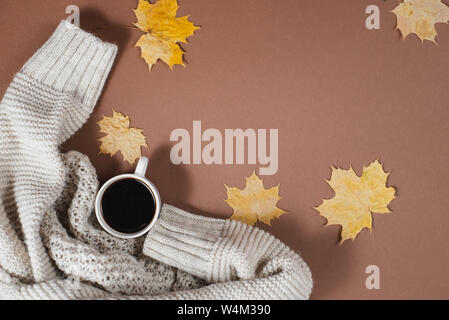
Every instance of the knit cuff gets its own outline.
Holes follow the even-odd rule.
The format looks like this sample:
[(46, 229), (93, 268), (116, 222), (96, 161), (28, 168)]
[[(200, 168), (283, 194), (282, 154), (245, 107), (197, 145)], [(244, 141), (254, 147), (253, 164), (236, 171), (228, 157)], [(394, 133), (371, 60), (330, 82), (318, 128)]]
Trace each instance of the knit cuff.
[(225, 220), (205, 217), (192, 214), (178, 208), (163, 203), (160, 217), (148, 234), (144, 244), (143, 253), (159, 261), (185, 271), (203, 279), (209, 280), (212, 263), (212, 253), (218, 244), (218, 240), (224, 229)]
[(49, 86), (54, 89), (66, 92), (71, 92), (84, 104), (90, 106), (95, 105), (114, 60), (117, 50), (115, 45), (102, 41), (93, 35), (84, 31), (65, 20), (63, 20), (49, 39), (32, 57), (23, 67), (21, 71), (36, 80)]

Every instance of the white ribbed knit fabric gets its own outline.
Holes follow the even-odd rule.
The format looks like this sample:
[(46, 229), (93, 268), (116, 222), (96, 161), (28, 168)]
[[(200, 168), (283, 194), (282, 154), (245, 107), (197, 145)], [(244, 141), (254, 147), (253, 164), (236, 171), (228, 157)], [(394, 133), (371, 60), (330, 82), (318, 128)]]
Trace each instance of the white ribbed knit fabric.
[(161, 299), (307, 299), (311, 293), (312, 281), (310, 270), (298, 254), (264, 231), (233, 221), (201, 217), (164, 204), (160, 218), (152, 230), (144, 237), (132, 240), (116, 238), (101, 230), (94, 217), (94, 198), (99, 186), (95, 172), (87, 157), (77, 152), (60, 153), (58, 146), (81, 127), (89, 116), (99, 96), (116, 54), (117, 48), (63, 21), (49, 39), (15, 76), (0, 105), (0, 299), (105, 299), (128, 298)]

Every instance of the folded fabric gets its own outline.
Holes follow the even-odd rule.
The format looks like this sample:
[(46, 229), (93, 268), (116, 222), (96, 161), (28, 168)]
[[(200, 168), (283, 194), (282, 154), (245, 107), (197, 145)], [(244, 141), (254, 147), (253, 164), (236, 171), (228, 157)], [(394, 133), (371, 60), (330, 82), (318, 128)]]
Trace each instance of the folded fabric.
[(136, 239), (120, 239), (103, 232), (94, 217), (94, 201), (98, 186), (97, 176), (87, 157), (75, 151), (60, 153), (59, 146), (81, 127), (89, 117), (100, 94), (117, 52), (117, 46), (105, 42), (63, 20), (48, 41), (40, 48), (15, 76), (0, 105), (0, 224), (0, 299), (7, 299), (281, 299), (308, 299), (312, 288), (311, 273), (300, 255), (266, 232), (234, 221), (202, 217), (165, 204), (159, 220), (147, 235)]

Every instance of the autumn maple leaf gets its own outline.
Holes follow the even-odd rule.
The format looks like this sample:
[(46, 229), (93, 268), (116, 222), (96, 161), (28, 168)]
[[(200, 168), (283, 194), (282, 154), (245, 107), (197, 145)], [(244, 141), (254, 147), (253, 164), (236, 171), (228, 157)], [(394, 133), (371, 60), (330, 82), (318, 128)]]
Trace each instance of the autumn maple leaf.
[(446, 23), (449, 19), (449, 7), (447, 6), (439, 0), (403, 0), (392, 12), (397, 16), (397, 28), (400, 30), (403, 37), (404, 38), (411, 33), (415, 33), (422, 41), (426, 39), (436, 43), (435, 38), (437, 34), (435, 26), (436, 23)]
[(230, 219), (239, 221), (250, 225), (254, 225), (259, 220), (267, 225), (271, 225), (271, 219), (280, 217), (285, 211), (275, 206), (280, 199), (281, 199), (278, 194), (279, 190), (279, 185), (266, 190), (263, 185), (263, 181), (253, 172), (251, 176), (246, 178), (246, 187), (242, 190), (235, 187), (230, 187), (226, 185), (228, 199), (224, 201), (233, 208), (234, 212)]
[(141, 147), (145, 147), (148, 148), (145, 137), (142, 132), (143, 130), (130, 127), (130, 121), (128, 116), (125, 116), (121, 113), (113, 111), (113, 117), (108, 117), (104, 116), (103, 119), (97, 122), (100, 127), (100, 132), (107, 134), (99, 140), (103, 143), (100, 144), (100, 154), (110, 154), (111, 158), (118, 150), (122, 153), (124, 160), (132, 164), (139, 158), (141, 157)]
[(372, 217), (371, 212), (382, 214), (390, 212), (388, 205), (395, 197), (395, 188), (386, 186), (387, 179), (389, 174), (384, 172), (381, 164), (376, 160), (367, 167), (363, 168), (362, 176), (358, 177), (352, 168), (345, 170), (337, 168), (332, 168), (332, 172), (331, 179), (327, 181), (331, 188), (335, 191), (335, 195), (332, 199), (324, 200), (321, 205), (315, 208), (321, 215), (327, 219), (327, 225), (332, 225), (336, 224), (342, 226), (341, 235), (341, 243), (348, 239), (354, 239), (361, 230), (366, 227), (371, 230), (372, 226)]
[(178, 64), (184, 66), (183, 59), (183, 52), (178, 43), (187, 43), (187, 38), (193, 34), (198, 27), (188, 20), (188, 16), (180, 17), (175, 17), (179, 6), (176, 0), (159, 0), (154, 5), (145, 0), (139, 0), (138, 7), (134, 11), (137, 18), (136, 26), (145, 33), (139, 39), (135, 45), (141, 48), (141, 55), (148, 65), (150, 70), (157, 60), (161, 59), (172, 69), (173, 65)]

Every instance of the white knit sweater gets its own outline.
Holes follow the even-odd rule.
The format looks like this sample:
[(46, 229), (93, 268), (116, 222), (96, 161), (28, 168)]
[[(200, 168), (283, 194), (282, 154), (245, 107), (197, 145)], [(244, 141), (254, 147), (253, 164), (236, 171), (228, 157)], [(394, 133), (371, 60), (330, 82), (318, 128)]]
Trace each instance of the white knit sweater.
[(15, 76), (0, 105), (0, 299), (98, 299), (114, 298), (177, 299), (307, 299), (311, 293), (312, 281), (310, 271), (300, 255), (266, 232), (235, 221), (208, 218), (192, 214), (164, 204), (159, 221), (146, 236), (133, 240), (119, 239), (108, 234), (100, 228), (93, 215), (94, 199), (99, 186), (95, 172), (87, 157), (77, 152), (60, 153), (59, 146), (85, 123), (97, 101), (116, 54), (116, 46), (102, 41), (63, 20), (50, 38), (34, 55)]

